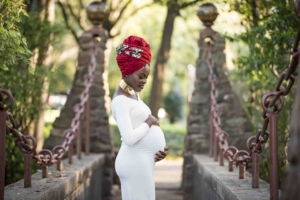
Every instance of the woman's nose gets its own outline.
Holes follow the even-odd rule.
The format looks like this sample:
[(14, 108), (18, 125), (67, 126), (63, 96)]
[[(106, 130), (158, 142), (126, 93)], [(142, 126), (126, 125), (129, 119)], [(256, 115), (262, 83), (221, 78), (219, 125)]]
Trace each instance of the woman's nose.
[(143, 79), (143, 81), (142, 79), (143, 83), (147, 83), (147, 79)]

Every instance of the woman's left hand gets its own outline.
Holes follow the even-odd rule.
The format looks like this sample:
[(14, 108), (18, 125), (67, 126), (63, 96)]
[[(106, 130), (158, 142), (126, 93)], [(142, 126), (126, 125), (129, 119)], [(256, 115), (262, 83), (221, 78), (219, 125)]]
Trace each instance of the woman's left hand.
[(155, 154), (155, 162), (157, 162), (163, 160), (167, 155), (169, 147), (165, 147), (164, 150), (165, 151), (159, 151), (159, 152)]

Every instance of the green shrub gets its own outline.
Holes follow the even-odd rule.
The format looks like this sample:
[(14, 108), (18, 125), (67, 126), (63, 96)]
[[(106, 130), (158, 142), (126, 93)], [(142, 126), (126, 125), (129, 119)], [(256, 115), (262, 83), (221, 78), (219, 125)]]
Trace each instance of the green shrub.
[(164, 101), (164, 107), (166, 111), (168, 114), (168, 116), (167, 116), (171, 124), (172, 124), (179, 120), (183, 117), (183, 98), (181, 93), (175, 90), (170, 90), (170, 92), (165, 96)]

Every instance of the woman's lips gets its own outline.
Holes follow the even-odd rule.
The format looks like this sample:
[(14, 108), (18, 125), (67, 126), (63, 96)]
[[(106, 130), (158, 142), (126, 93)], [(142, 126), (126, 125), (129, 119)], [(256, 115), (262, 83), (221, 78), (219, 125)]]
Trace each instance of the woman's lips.
[(144, 85), (139, 85), (139, 86), (142, 90), (144, 87)]

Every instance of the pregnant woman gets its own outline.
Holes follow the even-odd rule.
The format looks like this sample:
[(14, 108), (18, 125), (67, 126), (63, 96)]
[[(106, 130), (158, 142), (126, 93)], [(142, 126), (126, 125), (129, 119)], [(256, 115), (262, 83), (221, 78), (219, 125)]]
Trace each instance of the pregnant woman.
[(111, 104), (112, 115), (117, 123), (121, 136), (122, 144), (115, 162), (115, 166), (116, 172), (120, 179), (121, 184), (122, 200), (155, 200), (155, 186), (153, 174), (154, 170), (154, 163), (162, 159), (167, 155), (168, 147), (166, 147), (165, 138), (156, 118), (152, 116), (149, 107), (139, 98), (139, 93), (144, 87), (150, 72), (150, 66), (151, 54), (149, 44), (142, 38), (134, 36), (130, 36), (121, 44), (117, 47), (117, 62), (123, 77), (119, 85), (114, 94)]

